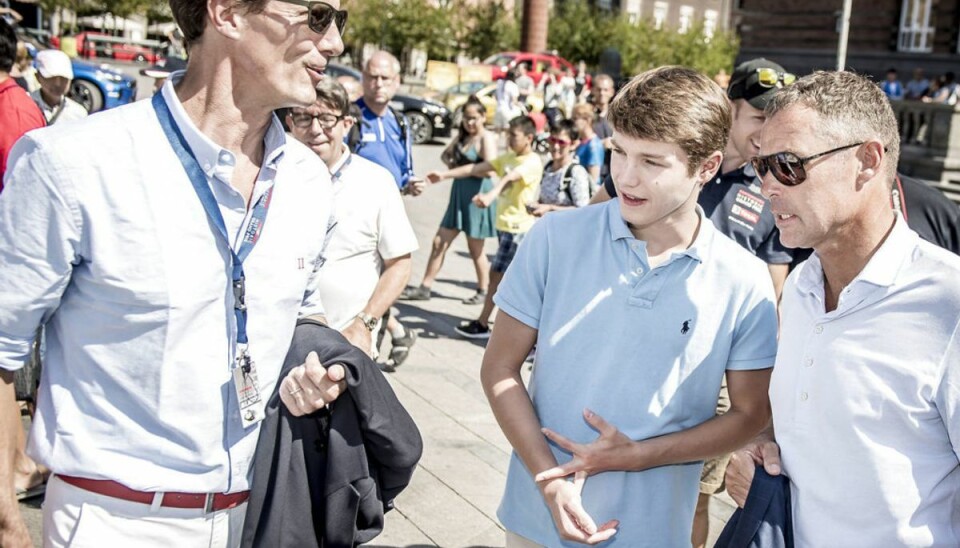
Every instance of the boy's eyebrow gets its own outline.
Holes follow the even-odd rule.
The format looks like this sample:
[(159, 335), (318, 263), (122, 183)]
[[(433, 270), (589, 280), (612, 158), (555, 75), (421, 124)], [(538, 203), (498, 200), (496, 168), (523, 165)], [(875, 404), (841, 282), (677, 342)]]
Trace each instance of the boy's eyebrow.
[[(640, 152), (639, 155), (646, 157), (660, 159), (666, 159), (667, 155), (656, 154), (645, 152)], [(613, 147), (620, 148), (619, 144), (611, 136), (611, 144)]]

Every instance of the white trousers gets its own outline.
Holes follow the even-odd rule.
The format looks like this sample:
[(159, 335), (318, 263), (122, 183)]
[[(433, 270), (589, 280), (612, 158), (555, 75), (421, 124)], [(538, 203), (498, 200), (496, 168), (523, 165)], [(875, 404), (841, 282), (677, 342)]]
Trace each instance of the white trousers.
[(206, 514), (202, 509), (183, 509), (152, 506), (97, 494), (66, 483), (54, 475), (48, 481), (43, 509), (43, 535), (45, 548), (129, 547), (226, 548), (239, 547), (247, 504), (242, 504), (234, 508)]

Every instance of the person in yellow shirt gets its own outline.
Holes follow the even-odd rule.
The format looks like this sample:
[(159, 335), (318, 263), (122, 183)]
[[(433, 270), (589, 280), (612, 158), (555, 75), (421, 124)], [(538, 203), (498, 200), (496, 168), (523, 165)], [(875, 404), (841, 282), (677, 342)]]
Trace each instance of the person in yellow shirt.
[(480, 315), (476, 320), (466, 321), (454, 330), (462, 336), (474, 339), (487, 339), (490, 335), (489, 319), (494, 307), (493, 299), (498, 285), (524, 237), (536, 219), (527, 209), (527, 204), (536, 202), (543, 170), (540, 158), (531, 148), (537, 130), (534, 123), (528, 116), (520, 116), (510, 120), (508, 128), (508, 144), (510, 151), (490, 161), (458, 167), (444, 172), (430, 172), (426, 177), (430, 183), (437, 183), (445, 179), (471, 176), (483, 177), (494, 172), (499, 177), (493, 188), (486, 192), (482, 192), (473, 197), (473, 203), (482, 208), (492, 207), (496, 202), (497, 214), (495, 227), (498, 233), (499, 246), (491, 267), (489, 287)]

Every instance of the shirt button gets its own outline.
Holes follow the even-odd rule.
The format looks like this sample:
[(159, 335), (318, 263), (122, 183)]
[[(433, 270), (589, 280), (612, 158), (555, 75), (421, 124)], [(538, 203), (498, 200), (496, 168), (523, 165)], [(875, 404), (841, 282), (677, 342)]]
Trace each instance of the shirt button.
[(638, 267), (635, 271), (635, 272), (637, 275), (641, 275), (644, 273), (644, 269), (642, 267)]
[(815, 332), (817, 334), (822, 334), (823, 330), (823, 326), (822, 325), (818, 325), (817, 327), (816, 325)]
[(211, 169), (211, 165), (209, 163), (205, 163), (204, 166), (204, 170), (209, 170)]
[(805, 392), (801, 392), (800, 396), (800, 400), (803, 401), (807, 401), (808, 399), (808, 394)]
[(805, 363), (805, 364), (807, 367), (811, 367), (813, 365), (814, 361), (812, 358), (808, 358)]

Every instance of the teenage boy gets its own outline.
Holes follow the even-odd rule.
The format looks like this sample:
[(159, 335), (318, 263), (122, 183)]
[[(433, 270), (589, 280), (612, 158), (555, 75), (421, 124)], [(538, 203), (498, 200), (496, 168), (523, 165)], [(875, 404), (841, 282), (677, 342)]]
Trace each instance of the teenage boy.
[[(501, 311), (482, 363), (481, 380), (498, 422), (514, 448), (505, 492), (498, 514), (507, 531), (507, 546), (573, 546), (579, 543), (629, 547), (689, 545), (702, 460), (739, 447), (762, 429), (769, 419), (767, 385), (776, 350), (777, 319), (772, 284), (765, 264), (718, 231), (697, 205), (698, 192), (719, 170), (731, 123), (730, 106), (722, 90), (702, 74), (682, 67), (661, 67), (638, 76), (624, 88), (610, 106), (609, 119), (614, 130), (611, 172), (620, 192), (616, 202), (548, 215), (533, 228), (495, 300)], [(536, 366), (527, 391), (520, 377), (523, 360), (536, 343)], [(715, 417), (718, 392), (726, 372), (731, 403), (730, 412)]]
[(495, 227), (498, 232), (499, 247), (491, 266), (489, 288), (479, 317), (455, 328), (458, 334), (471, 339), (485, 339), (490, 337), (489, 319), (494, 307), (493, 297), (504, 274), (514, 257), (520, 244), (536, 219), (525, 206), (537, 200), (543, 168), (538, 155), (531, 149), (536, 130), (534, 122), (528, 116), (518, 116), (508, 123), (508, 144), (510, 151), (492, 161), (458, 167), (444, 172), (430, 172), (426, 179), (431, 183), (437, 183), (445, 179), (471, 176), (484, 177), (494, 172), (498, 179), (493, 188), (474, 197), (473, 202), (479, 207), (486, 208), (497, 200), (497, 218)]

